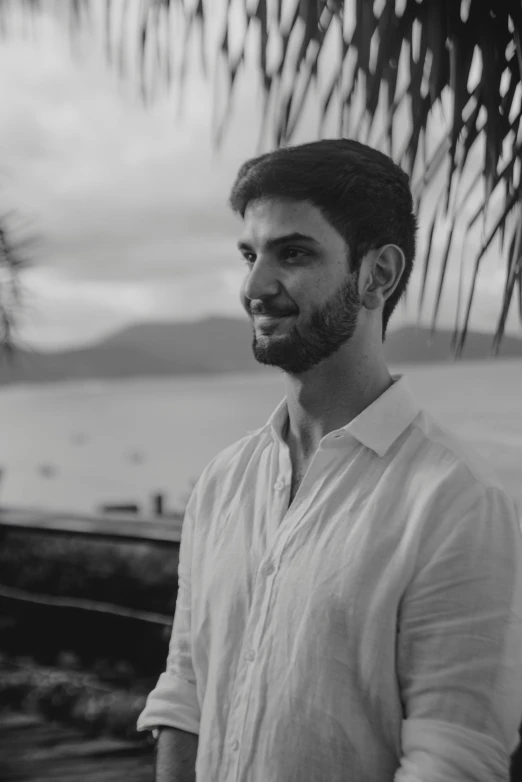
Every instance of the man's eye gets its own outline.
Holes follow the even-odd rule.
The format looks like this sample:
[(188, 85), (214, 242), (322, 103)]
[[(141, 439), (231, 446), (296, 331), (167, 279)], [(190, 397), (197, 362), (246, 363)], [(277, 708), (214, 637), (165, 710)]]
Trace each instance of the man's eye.
[(283, 250), (282, 255), (284, 259), (294, 259), (299, 258), (305, 254), (303, 250), (299, 248), (293, 247), (288, 247)]
[(242, 257), (244, 262), (247, 264), (251, 264), (255, 262), (255, 257), (253, 253), (243, 253)]

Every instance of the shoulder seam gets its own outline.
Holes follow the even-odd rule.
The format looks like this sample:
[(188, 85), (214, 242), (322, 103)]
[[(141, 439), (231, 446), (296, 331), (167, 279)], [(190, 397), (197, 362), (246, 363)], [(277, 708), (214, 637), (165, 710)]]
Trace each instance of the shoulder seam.
[[(429, 412), (422, 410), (422, 412), (434, 426), (438, 428), (443, 434), (447, 434), (452, 442), (448, 443), (433, 437), (424, 429), (418, 416), (412, 423), (414, 428), (420, 431), (421, 435), (433, 446), (437, 447), (446, 457), (451, 458), (457, 464), (465, 468), (474, 482), (485, 488), (499, 489), (502, 493), (507, 494), (498, 477), (493, 466), (476, 450), (472, 444), (468, 444), (457, 435), (453, 435), (445, 426), (432, 417)], [(466, 447), (470, 448), (472, 452), (468, 457), (466, 453)], [(475, 466), (472, 456), (476, 456), (478, 462)], [(484, 461), (484, 467), (480, 464)]]

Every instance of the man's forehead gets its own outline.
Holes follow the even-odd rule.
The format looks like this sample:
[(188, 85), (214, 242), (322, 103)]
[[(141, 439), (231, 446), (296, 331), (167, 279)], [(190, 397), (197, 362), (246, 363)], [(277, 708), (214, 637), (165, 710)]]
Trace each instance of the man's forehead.
[(253, 200), (247, 206), (244, 217), (241, 239), (245, 241), (254, 241), (261, 244), (269, 243), (282, 237), (293, 236), (293, 238), (308, 239), (316, 242), (320, 242), (325, 228), (324, 219), (320, 211), (310, 202), (276, 198), (271, 199), (266, 198)]
[(257, 220), (261, 218), (281, 219), (305, 219), (314, 213), (320, 216), (320, 210), (310, 201), (306, 199), (299, 200), (292, 198), (280, 196), (266, 196), (250, 200), (245, 209), (244, 220)]

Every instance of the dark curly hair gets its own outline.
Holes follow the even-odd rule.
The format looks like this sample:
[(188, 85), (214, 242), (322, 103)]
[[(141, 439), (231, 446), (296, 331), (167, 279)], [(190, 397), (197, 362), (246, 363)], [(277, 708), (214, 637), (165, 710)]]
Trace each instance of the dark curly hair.
[(297, 200), (307, 200), (319, 209), (325, 218), (344, 238), (349, 249), (353, 272), (358, 272), (363, 257), (369, 250), (393, 243), (403, 251), (405, 258), (405, 268), (398, 284), (384, 306), (382, 336), (384, 340), (389, 319), (408, 284), (414, 262), (417, 225), (408, 178), (405, 172), (386, 155), (357, 141), (346, 139), (328, 139), (292, 147), (281, 148), (248, 161), (242, 165), (232, 189), (229, 201), (231, 208), (243, 217), (249, 202), (262, 197), (285, 197)]

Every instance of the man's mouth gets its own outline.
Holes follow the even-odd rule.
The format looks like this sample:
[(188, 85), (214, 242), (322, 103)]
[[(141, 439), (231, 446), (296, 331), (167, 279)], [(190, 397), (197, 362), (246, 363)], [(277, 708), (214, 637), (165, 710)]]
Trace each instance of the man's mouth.
[(277, 313), (279, 314), (272, 313), (268, 314), (262, 313), (264, 314), (254, 315), (255, 321), (260, 324), (266, 323), (267, 324), (273, 323), (283, 319), (291, 317), (295, 315), (295, 313)]

